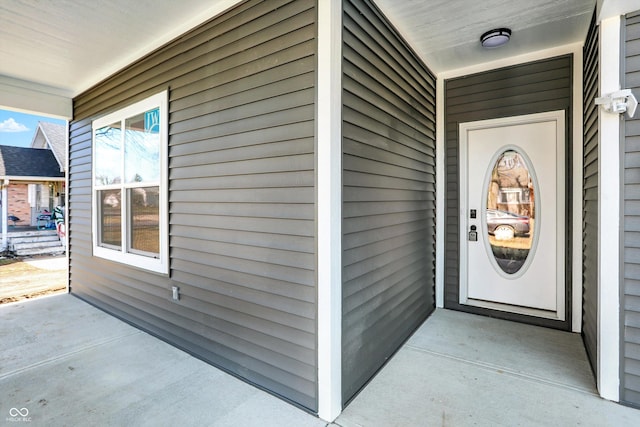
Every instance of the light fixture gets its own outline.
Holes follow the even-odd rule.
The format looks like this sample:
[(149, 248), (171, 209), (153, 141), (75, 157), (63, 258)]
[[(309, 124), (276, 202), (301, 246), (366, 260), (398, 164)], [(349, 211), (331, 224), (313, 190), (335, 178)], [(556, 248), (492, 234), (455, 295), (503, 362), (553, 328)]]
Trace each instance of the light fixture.
[(625, 89), (607, 94), (602, 97), (595, 98), (595, 105), (602, 105), (604, 110), (609, 113), (618, 114), (622, 114), (626, 112), (629, 118), (633, 118), (639, 103), (630, 89)]
[(480, 38), (481, 43), (483, 47), (488, 48), (496, 48), (501, 46), (507, 43), (511, 36), (511, 30), (507, 28), (499, 28), (497, 29), (493, 29), (484, 33)]

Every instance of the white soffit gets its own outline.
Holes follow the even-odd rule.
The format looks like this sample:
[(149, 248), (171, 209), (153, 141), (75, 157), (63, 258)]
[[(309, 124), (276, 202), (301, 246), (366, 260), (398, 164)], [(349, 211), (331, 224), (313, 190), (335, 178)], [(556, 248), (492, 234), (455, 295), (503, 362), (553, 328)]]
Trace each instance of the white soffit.
[(3, 0), (0, 5), (0, 76), (52, 87), (58, 95), (73, 97), (143, 56), (210, 18), (239, 2), (239, 0), (134, 0), (87, 1), (82, 0), (34, 1), (30, 0)]
[[(42, 98), (51, 108), (41, 108), (40, 112), (65, 116), (70, 109), (70, 99), (166, 43), (242, 1), (240, 0), (121, 0), (99, 1), (73, 0), (3, 0), (0, 6), (0, 107), (29, 110)], [(421, 58), (436, 74), (570, 44), (583, 42), (597, 0), (373, 0), (387, 16)], [(504, 26), (513, 29), (511, 41), (505, 46), (491, 50), (483, 49), (479, 42), (480, 35), (490, 29)], [(23, 94), (27, 94), (30, 102), (24, 102)], [(634, 0), (606, 0), (605, 4), (610, 1), (638, 1)]]
[[(430, 0), (375, 0), (377, 5), (434, 73), (439, 73), (547, 49), (554, 47), (584, 42), (585, 37), (596, 5), (596, 0)], [(494, 49), (481, 48), (479, 38), (485, 31), (501, 27), (510, 28), (513, 32), (511, 39), (507, 45)]]
[(615, 16), (624, 15), (628, 13), (634, 12), (640, 9), (640, 0), (597, 0), (598, 22)]

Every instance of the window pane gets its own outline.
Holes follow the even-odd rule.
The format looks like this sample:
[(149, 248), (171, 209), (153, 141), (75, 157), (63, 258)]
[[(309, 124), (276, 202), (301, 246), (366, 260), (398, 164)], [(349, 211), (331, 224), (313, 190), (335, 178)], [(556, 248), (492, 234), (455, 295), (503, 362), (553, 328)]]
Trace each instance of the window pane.
[(154, 182), (160, 180), (160, 113), (159, 108), (156, 108), (130, 118), (127, 118), (125, 122), (126, 129), (125, 140), (125, 175), (127, 183), (138, 182)]
[(121, 247), (121, 190), (105, 190), (97, 192), (100, 202), (100, 242), (100, 246), (108, 245), (109, 246)]
[(96, 130), (95, 137), (95, 154), (96, 158), (95, 165), (95, 185), (107, 185), (121, 183), (121, 125), (119, 121), (115, 123)]
[(535, 193), (533, 173), (529, 168), (522, 154), (514, 150), (505, 150), (500, 156), (492, 167), (488, 189), (486, 218), (488, 237), (492, 253), (499, 267), (507, 274), (515, 274), (521, 269), (530, 255), (535, 229)]
[(139, 188), (133, 188), (128, 190), (130, 203), (131, 245), (131, 249), (135, 251), (139, 251), (155, 255), (159, 254), (159, 219), (160, 215), (159, 210), (159, 187), (143, 187)]

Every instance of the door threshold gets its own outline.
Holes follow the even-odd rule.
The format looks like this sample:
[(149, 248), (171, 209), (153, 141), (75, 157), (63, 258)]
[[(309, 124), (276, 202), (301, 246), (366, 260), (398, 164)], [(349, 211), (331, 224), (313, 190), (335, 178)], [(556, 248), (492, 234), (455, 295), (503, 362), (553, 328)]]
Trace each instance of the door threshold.
[(478, 299), (468, 298), (466, 300), (460, 302), (461, 305), (466, 306), (476, 307), (494, 310), (510, 313), (513, 313), (531, 316), (560, 321), (564, 321), (565, 320), (564, 316), (560, 316), (557, 311), (543, 310), (535, 308), (514, 305), (482, 300)]

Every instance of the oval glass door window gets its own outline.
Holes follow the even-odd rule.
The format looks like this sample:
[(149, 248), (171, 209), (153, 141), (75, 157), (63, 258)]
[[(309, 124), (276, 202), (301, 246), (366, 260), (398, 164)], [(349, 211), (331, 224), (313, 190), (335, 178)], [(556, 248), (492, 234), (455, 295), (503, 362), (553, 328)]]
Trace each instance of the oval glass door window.
[(500, 154), (492, 168), (490, 176), (490, 181), (487, 186), (486, 207), (486, 228), (492, 255), (500, 269), (511, 276), (521, 270), (531, 252), (534, 240), (536, 211), (535, 206), (535, 178), (528, 165), (529, 163), (522, 154), (515, 150), (509, 149)]

